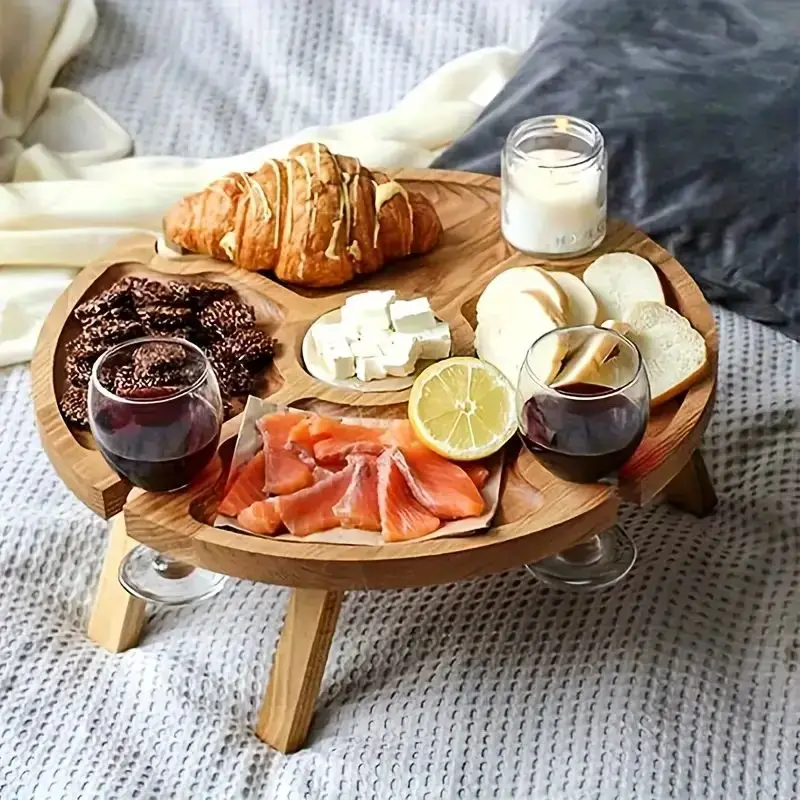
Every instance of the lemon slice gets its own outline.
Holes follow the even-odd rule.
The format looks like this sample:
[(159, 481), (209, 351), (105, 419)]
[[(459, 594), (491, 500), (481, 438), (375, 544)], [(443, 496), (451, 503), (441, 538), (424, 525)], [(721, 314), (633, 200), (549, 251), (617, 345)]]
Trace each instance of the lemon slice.
[(469, 461), (484, 458), (498, 451), (514, 434), (516, 426), (514, 390), (502, 373), (494, 366), (477, 358), (453, 357), (428, 366), (417, 378), (411, 392), (408, 408), (409, 419), (419, 439), (432, 450), (449, 459)]

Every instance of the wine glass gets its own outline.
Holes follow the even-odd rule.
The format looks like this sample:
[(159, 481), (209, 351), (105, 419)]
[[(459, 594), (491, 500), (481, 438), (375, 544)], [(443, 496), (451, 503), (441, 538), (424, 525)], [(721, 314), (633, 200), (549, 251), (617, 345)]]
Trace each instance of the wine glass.
[[(564, 480), (581, 483), (608, 482), (633, 453), (643, 437), (649, 417), (650, 390), (640, 353), (634, 343), (617, 331), (610, 328), (582, 325), (554, 330), (540, 337), (529, 349), (519, 375), (516, 397), (519, 435), (527, 449), (551, 472)], [(568, 550), (526, 567), (535, 577), (547, 584), (579, 591), (594, 590), (614, 585), (629, 572), (636, 559), (636, 545), (619, 526), (615, 526)]]
[[(143, 337), (120, 344), (106, 351), (94, 364), (88, 394), (88, 406), (90, 427), (99, 451), (114, 470), (135, 486), (150, 492), (170, 492), (186, 487), (214, 458), (219, 441), (222, 421), (222, 402), (216, 377), (204, 353), (192, 343), (180, 338)], [(182, 605), (214, 595), (221, 589), (226, 576), (185, 564), (139, 544), (120, 563), (119, 580), (126, 590), (139, 598), (172, 605)]]

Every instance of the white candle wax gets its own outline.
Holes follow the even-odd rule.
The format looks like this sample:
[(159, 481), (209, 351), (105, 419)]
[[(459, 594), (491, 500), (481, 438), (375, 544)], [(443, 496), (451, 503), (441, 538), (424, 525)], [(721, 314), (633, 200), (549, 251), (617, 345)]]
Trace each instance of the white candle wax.
[(576, 152), (556, 149), (543, 149), (530, 154), (526, 161), (512, 165), (505, 178), (502, 222), (504, 236), (511, 244), (522, 251), (541, 254), (568, 254), (590, 249), (605, 233), (606, 215), (605, 191), (601, 191), (601, 170), (599, 165), (584, 165), (573, 168), (558, 165), (576, 157)]

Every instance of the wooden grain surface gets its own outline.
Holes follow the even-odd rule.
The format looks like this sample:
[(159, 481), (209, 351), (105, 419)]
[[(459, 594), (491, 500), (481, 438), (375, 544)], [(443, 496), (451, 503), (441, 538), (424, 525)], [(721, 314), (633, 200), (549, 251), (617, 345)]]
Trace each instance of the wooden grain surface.
[(124, 517), (121, 512), (113, 519), (109, 533), (109, 539), (92, 611), (87, 631), (89, 638), (110, 652), (117, 653), (127, 650), (137, 645), (144, 625), (146, 605), (145, 601), (128, 593), (119, 582), (118, 576), (120, 564), (128, 553), (140, 543), (127, 536)]
[(134, 238), (104, 260), (86, 268), (56, 304), (42, 332), (33, 365), (36, 412), (44, 446), (61, 477), (75, 494), (105, 517), (119, 510), (129, 489), (92, 448), (90, 437), (76, 438), (62, 420), (56, 403), (63, 381), (64, 344), (76, 330), (71, 315), (74, 306), (125, 273), (214, 278), (230, 282), (257, 310), (258, 321), (279, 339), (279, 351), (258, 392), (278, 403), (329, 413), (403, 417), (409, 391), (364, 394), (346, 391), (318, 382), (304, 371), (299, 352), (304, 333), (316, 317), (342, 304), (348, 294), (369, 289), (395, 288), (400, 296), (428, 295), (435, 312), (450, 324), (456, 336), (471, 344), (475, 302), (493, 276), (513, 265), (531, 264), (580, 274), (593, 259), (604, 252), (631, 251), (648, 258), (658, 270), (669, 302), (688, 318), (705, 339), (712, 359), (707, 377), (653, 414), (645, 439), (622, 474), (619, 493), (605, 486), (568, 484), (553, 477), (526, 452), (513, 457), (505, 475), (500, 507), (492, 528), (486, 535), (375, 547), (288, 543), (212, 528), (205, 523), (213, 517), (238, 420), (226, 422), (220, 457), (190, 490), (169, 495), (142, 495), (125, 506), (129, 536), (194, 564), (239, 577), (307, 588), (334, 589), (394, 587), (438, 583), (499, 571), (551, 555), (609, 525), (615, 520), (620, 497), (645, 504), (661, 492), (688, 462), (709, 419), (713, 403), (718, 345), (712, 314), (697, 285), (670, 254), (633, 226), (611, 220), (603, 246), (583, 257), (549, 263), (516, 253), (500, 236), (498, 179), (474, 174), (425, 170), (400, 170), (395, 176), (433, 201), (445, 227), (441, 243), (432, 253), (393, 264), (366, 279), (334, 291), (294, 290), (259, 274), (245, 273), (226, 264), (201, 257), (174, 260), (153, 255), (153, 241), (147, 237)]
[(315, 709), (320, 686), (343, 599), (342, 592), (307, 589), (295, 589), (291, 596), (276, 651), (265, 696), (256, 725), (256, 734), (261, 740), (284, 753), (290, 753), (299, 749), (305, 742)]

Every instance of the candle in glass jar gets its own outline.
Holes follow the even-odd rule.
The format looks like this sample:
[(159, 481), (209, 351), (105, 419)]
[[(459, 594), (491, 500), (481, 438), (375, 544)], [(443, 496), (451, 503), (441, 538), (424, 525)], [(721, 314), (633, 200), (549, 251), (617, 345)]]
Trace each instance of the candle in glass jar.
[[(502, 210), (502, 227), (505, 238), (517, 249), (537, 255), (564, 257), (580, 254), (593, 248), (604, 238), (606, 223), (605, 152), (593, 138), (594, 131), (602, 146), (602, 137), (594, 126), (571, 118), (557, 117), (530, 120), (515, 129), (509, 137), (503, 161)], [(588, 126), (575, 132), (570, 130), (565, 120)], [(530, 135), (520, 137), (520, 127)], [(579, 141), (569, 141), (570, 136)]]

